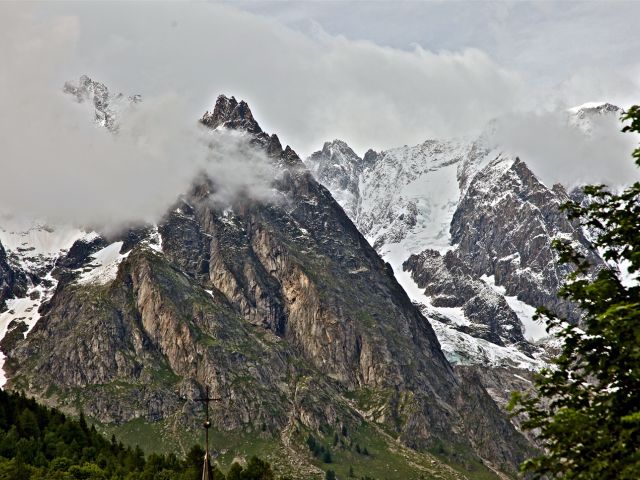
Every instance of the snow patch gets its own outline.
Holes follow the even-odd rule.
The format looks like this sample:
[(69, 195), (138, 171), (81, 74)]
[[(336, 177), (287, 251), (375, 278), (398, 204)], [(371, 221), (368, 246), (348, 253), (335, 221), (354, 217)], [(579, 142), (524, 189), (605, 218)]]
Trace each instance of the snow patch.
[(83, 231), (72, 226), (57, 226), (53, 227), (37, 221), (17, 221), (13, 219), (7, 221), (2, 218), (0, 226), (0, 239), (5, 249), (13, 252), (28, 251), (30, 256), (37, 256), (39, 255), (48, 256), (56, 254), (71, 247), (75, 241), (87, 234)]
[(633, 287), (638, 286), (640, 279), (638, 272), (631, 273), (629, 270), (631, 264), (628, 260), (623, 260), (616, 265), (618, 269), (620, 281), (625, 288), (629, 288)]
[(156, 252), (163, 253), (162, 244), (162, 237), (160, 233), (157, 225), (154, 225), (154, 232), (150, 235), (149, 239), (144, 241), (143, 243), (150, 248)]
[(508, 305), (517, 315), (522, 325), (524, 338), (533, 343), (549, 337), (544, 322), (534, 320), (533, 317), (536, 311), (536, 308), (520, 300), (515, 296), (507, 296), (505, 287), (496, 285), (494, 276), (483, 275), (479, 278), (482, 280), (495, 291), (504, 297)]
[(583, 104), (569, 108), (567, 111), (570, 113), (576, 113), (582, 110), (587, 109), (592, 109), (596, 108), (601, 107), (607, 103), (608, 102), (601, 101), (603, 102), (587, 102)]
[(428, 141), (414, 147), (403, 147), (382, 152), (374, 165), (363, 172), (360, 181), (360, 196), (355, 223), (372, 245), (382, 244), (379, 250), (389, 249), (398, 243), (404, 252), (404, 258), (428, 248), (443, 250), (450, 248), (449, 228), (460, 194), (458, 183), (458, 167), (469, 150), (468, 144), (454, 141), (446, 142)]
[(0, 217), (0, 241), (4, 247), (10, 262), (25, 272), (43, 274), (43, 270), (51, 269), (57, 258), (67, 251), (76, 240), (87, 236), (87, 233), (75, 227), (67, 225), (61, 225), (51, 226), (37, 220), (17, 219), (10, 217)]
[(123, 241), (115, 242), (93, 254), (92, 256), (93, 260), (87, 265), (77, 270), (82, 273), (76, 282), (85, 285), (90, 284), (103, 285), (112, 282), (116, 277), (119, 264), (128, 256), (130, 252), (123, 254), (119, 253), (122, 247)]

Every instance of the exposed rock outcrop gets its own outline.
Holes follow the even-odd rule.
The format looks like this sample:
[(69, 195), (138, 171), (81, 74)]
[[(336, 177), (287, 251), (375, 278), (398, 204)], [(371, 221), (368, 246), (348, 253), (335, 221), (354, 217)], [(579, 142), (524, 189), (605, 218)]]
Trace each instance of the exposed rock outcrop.
[(314, 153), (305, 161), (314, 177), (323, 185), (331, 191), (335, 199), (343, 208), (349, 217), (354, 221), (357, 217), (360, 198), (359, 183), (365, 162), (344, 142), (339, 140), (324, 143), (322, 150)]
[(137, 103), (141, 101), (141, 95), (136, 95), (125, 97), (122, 93), (112, 94), (105, 84), (93, 80), (84, 74), (80, 78), (77, 84), (72, 82), (66, 82), (63, 88), (64, 92), (75, 97), (78, 102), (83, 102), (88, 101), (93, 103), (95, 115), (95, 122), (111, 131), (117, 131), (118, 127), (117, 122), (118, 112), (123, 108), (129, 105)]
[(451, 242), (458, 247), (456, 253), (469, 267), (475, 276), (494, 276), (496, 285), (505, 287), (507, 296), (514, 296), (530, 305), (537, 306), (542, 305), (573, 321), (577, 321), (580, 315), (575, 306), (556, 296), (571, 266), (560, 265), (551, 243), (556, 239), (571, 241), (582, 254), (595, 266), (601, 265), (602, 261), (586, 239), (579, 225), (570, 222), (559, 206), (570, 199), (561, 186), (556, 184), (551, 190), (539, 181), (522, 160), (499, 156), (473, 178), (459, 204), (451, 224)]
[(24, 272), (10, 265), (8, 260), (7, 255), (2, 243), (0, 243), (0, 313), (6, 309), (5, 299), (24, 296), (27, 292), (28, 282), (27, 277)]
[(411, 272), (413, 278), (418, 286), (423, 289), (434, 307), (460, 308), (468, 322), (451, 323), (454, 328), (499, 345), (514, 344), (526, 349), (529, 345), (524, 339), (519, 318), (510, 308), (503, 296), (498, 294), (484, 282), (476, 277), (468, 266), (460, 260), (454, 252), (450, 251), (443, 256), (435, 250), (426, 250), (418, 255), (412, 255), (403, 265), (404, 269)]

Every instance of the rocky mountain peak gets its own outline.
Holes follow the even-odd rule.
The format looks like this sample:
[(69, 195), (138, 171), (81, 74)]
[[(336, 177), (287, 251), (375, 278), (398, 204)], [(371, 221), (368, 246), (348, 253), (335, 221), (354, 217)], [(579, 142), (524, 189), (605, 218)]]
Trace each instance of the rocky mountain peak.
[(360, 158), (353, 151), (346, 142), (339, 139), (335, 139), (330, 142), (325, 142), (323, 146), (322, 153), (329, 155), (334, 154), (337, 152), (343, 153), (349, 155), (350, 158)]
[(124, 107), (133, 103), (137, 103), (141, 101), (141, 96), (137, 94), (127, 97), (123, 93), (112, 94), (106, 85), (100, 82), (93, 80), (86, 75), (82, 75), (76, 84), (69, 81), (64, 84), (63, 91), (68, 94), (73, 95), (79, 103), (87, 101), (92, 102), (95, 109), (95, 120), (99, 125), (107, 128), (112, 131), (117, 131), (117, 113)]
[(359, 180), (363, 167), (363, 160), (344, 141), (336, 139), (330, 142), (325, 142), (322, 149), (312, 154), (305, 162), (307, 166), (317, 179), (331, 190), (335, 198), (351, 218), (355, 218), (358, 205), (358, 200), (360, 196), (358, 186)]
[(607, 102), (590, 102), (571, 108), (570, 112), (578, 113), (581, 112), (586, 115), (591, 114), (616, 114), (622, 112), (621, 108), (617, 106)]
[(351, 166), (359, 170), (362, 159), (351, 149), (347, 143), (338, 139), (336, 139), (330, 142), (325, 142), (321, 151), (316, 152), (311, 155), (311, 159), (324, 165), (335, 164), (343, 166), (343, 164)]
[(254, 134), (260, 134), (262, 130), (254, 118), (248, 104), (244, 101), (238, 102), (233, 96), (230, 98), (224, 95), (220, 95), (217, 99), (216, 103), (212, 112), (206, 111), (200, 122), (212, 129), (220, 127), (224, 127), (232, 129), (241, 129)]
[(363, 163), (367, 165), (371, 165), (375, 163), (377, 159), (379, 154), (375, 151), (371, 149), (367, 150), (367, 151), (363, 157)]
[(212, 112), (207, 110), (199, 122), (212, 130), (221, 129), (227, 129), (241, 131), (249, 134), (247, 138), (250, 144), (262, 150), (273, 159), (276, 166), (285, 168), (302, 167), (302, 161), (294, 150), (288, 144), (284, 149), (277, 135), (264, 132), (254, 118), (249, 105), (243, 100), (239, 101), (234, 97), (228, 97), (224, 95), (219, 95)]

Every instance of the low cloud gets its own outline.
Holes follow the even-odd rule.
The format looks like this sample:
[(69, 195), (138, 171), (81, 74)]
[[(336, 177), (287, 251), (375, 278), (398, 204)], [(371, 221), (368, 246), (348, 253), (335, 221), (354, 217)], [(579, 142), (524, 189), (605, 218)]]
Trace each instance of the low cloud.
[[(477, 135), (489, 121), (500, 117), (506, 144), (523, 149), (519, 155), (534, 158), (543, 177), (572, 182), (574, 177), (616, 182), (632, 169), (627, 142), (616, 139), (586, 140), (564, 126), (561, 111), (578, 103), (633, 97), (639, 90), (632, 57), (623, 69), (622, 57), (633, 48), (622, 49), (614, 69), (600, 66), (611, 50), (606, 45), (624, 46), (625, 33), (612, 36), (598, 28), (598, 63), (586, 62), (589, 57), (572, 47), (569, 54), (558, 47), (570, 41), (565, 37), (574, 35), (580, 45), (589, 39), (605, 10), (572, 8), (571, 18), (587, 16), (569, 36), (556, 9), (538, 12), (532, 25), (527, 11), (515, 8), (501, 14), (491, 41), (483, 43), (485, 36), (452, 30), (455, 39), (438, 41), (434, 37), (455, 25), (453, 8), (423, 6), (401, 9), (379, 6), (378, 23), (363, 13), (369, 24), (357, 27), (354, 36), (367, 29), (367, 38), (377, 38), (370, 24), (382, 29), (391, 14), (397, 24), (417, 8), (423, 17), (411, 17), (402, 38), (419, 37), (420, 18), (428, 17), (435, 52), (416, 44), (408, 50), (326, 33), (321, 27), (284, 26), (281, 21), (218, 4), (93, 4), (74, 4), (47, 6), (51, 14), (70, 13), (78, 20), (80, 37), (67, 78), (83, 71), (127, 91), (157, 94), (172, 89), (182, 98), (193, 117), (208, 109), (219, 92), (247, 100), (260, 124), (304, 156), (320, 148), (324, 141), (340, 137), (362, 155), (369, 147), (377, 150), (420, 143), (429, 138)], [(536, 69), (541, 64), (559, 71), (558, 76), (541, 75)], [(475, 28), (480, 20), (470, 13), (466, 21)], [(545, 137), (522, 138), (530, 130)], [(335, 16), (346, 12), (343, 5), (335, 7)], [(346, 10), (359, 19), (359, 7)], [(304, 15), (308, 6), (298, 6)], [(545, 118), (557, 119), (545, 125)], [(551, 124), (559, 129), (551, 133)], [(493, 48), (494, 56), (485, 53)]]
[(50, 6), (50, 10), (76, 15), (81, 25), (81, 40), (73, 63), (75, 72), (82, 71), (126, 91), (136, 91), (144, 87), (146, 93), (162, 92), (171, 89), (187, 98), (193, 111), (200, 114), (220, 92), (246, 99), (264, 130), (275, 133), (302, 155), (312, 153), (327, 139), (342, 138), (359, 152), (421, 142), (430, 137), (463, 135), (478, 132), (488, 120), (521, 107), (529, 97), (520, 77), (498, 64), (487, 53), (475, 48), (434, 52), (417, 45), (408, 50), (381, 46), (374, 43), (328, 34), (319, 27), (304, 32), (287, 27), (276, 21), (223, 5), (202, 3), (149, 5), (144, 3), (110, 4), (92, 4), (88, 7), (84, 5)]
[[(478, 48), (433, 52), (419, 46), (404, 50), (325, 33), (319, 26), (313, 32), (302, 32), (266, 18), (223, 5), (199, 3), (182, 4), (104, 3), (0, 4), (0, 53), (4, 67), (0, 71), (0, 174), (3, 180), (0, 192), (0, 206), (6, 210), (83, 223), (124, 224), (135, 220), (156, 220), (202, 169), (217, 178), (219, 201), (248, 192), (259, 197), (268, 196), (272, 174), (260, 153), (251, 150), (237, 137), (211, 139), (211, 133), (198, 128), (196, 120), (206, 110), (210, 110), (217, 94), (224, 93), (247, 100), (261, 125), (304, 155), (318, 149), (326, 139), (343, 138), (358, 152), (418, 143), (430, 138), (476, 135), (490, 120), (498, 118), (497, 139), (533, 166), (533, 170), (547, 183), (560, 182), (571, 185), (585, 181), (624, 182), (636, 173), (629, 156), (635, 140), (608, 127), (586, 139), (568, 126), (557, 106), (571, 97), (570, 92), (543, 105), (529, 88), (534, 79), (524, 79)], [(87, 104), (78, 104), (60, 91), (64, 82), (85, 73), (119, 91), (142, 94), (145, 101), (125, 110), (117, 136), (94, 126)], [(563, 84), (561, 91), (594, 91), (574, 80)], [(526, 113), (544, 107), (546, 113)]]
[(0, 205), (3, 212), (42, 218), (48, 221), (113, 228), (135, 222), (157, 220), (180, 195), (188, 190), (195, 177), (204, 172), (212, 178), (216, 186), (215, 199), (220, 202), (231, 202), (236, 195), (250, 195), (260, 198), (268, 197), (274, 173), (266, 156), (250, 147), (241, 135), (224, 132), (213, 132), (200, 125), (190, 112), (183, 97), (172, 92), (147, 98), (143, 102), (130, 105), (119, 112), (117, 135), (93, 123), (93, 105), (89, 102), (78, 103), (62, 92), (62, 86), (55, 81), (59, 66), (77, 46), (79, 25), (75, 17), (58, 17), (38, 23), (30, 10), (3, 3), (0, 7), (0, 50), (4, 66), (0, 73), (0, 173), (3, 182), (0, 191)]
[(605, 115), (590, 115), (586, 123), (576, 125), (575, 120), (566, 110), (555, 110), (543, 112), (516, 114), (501, 117), (494, 125), (493, 143), (520, 157), (544, 183), (550, 186), (555, 183), (561, 183), (569, 189), (589, 183), (603, 183), (615, 188), (626, 185), (640, 178), (640, 172), (631, 158), (631, 153), (638, 143), (639, 139), (638, 135), (621, 132), (622, 124), (617, 114), (613, 113)]

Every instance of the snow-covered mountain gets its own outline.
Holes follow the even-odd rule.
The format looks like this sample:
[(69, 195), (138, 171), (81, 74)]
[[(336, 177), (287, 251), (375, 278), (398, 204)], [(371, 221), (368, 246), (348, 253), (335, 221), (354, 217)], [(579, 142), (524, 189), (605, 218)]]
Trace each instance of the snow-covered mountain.
[[(392, 267), (399, 282), (432, 323), (447, 357), (454, 364), (513, 366), (535, 369), (544, 364), (539, 358), (544, 352), (537, 346), (547, 335), (542, 325), (530, 319), (537, 305), (546, 305), (576, 320), (577, 312), (554, 296), (567, 270), (557, 264), (550, 242), (557, 237), (572, 240), (597, 264), (580, 229), (568, 222), (558, 207), (569, 198), (560, 184), (550, 188), (538, 180), (523, 160), (490, 144), (485, 134), (476, 140), (429, 140), (412, 147), (405, 146), (380, 152), (370, 150), (361, 158), (343, 141), (333, 140), (304, 161), (311, 173), (327, 188), (371, 244)], [(71, 266), (81, 273), (76, 282), (103, 283), (114, 276), (127, 251), (120, 238), (107, 240), (95, 233), (65, 226), (51, 227), (34, 221), (20, 224), (4, 219), (0, 231), (0, 308), (0, 339), (9, 331), (29, 332), (39, 317), (38, 309), (52, 294), (58, 282), (54, 275), (57, 258), (75, 258), (68, 253), (74, 242), (90, 260)], [(104, 85), (83, 75), (76, 84), (67, 83), (63, 89), (80, 101), (92, 102), (97, 124), (116, 131), (118, 112), (141, 96), (113, 95)], [(224, 128), (241, 127), (254, 135), (261, 143), (279, 145), (276, 135), (268, 136), (261, 131), (244, 101), (233, 108), (233, 99), (216, 104), (217, 111), (204, 114), (203, 124), (216, 129), (212, 119), (227, 118)], [(605, 117), (617, 118), (619, 107), (605, 103), (588, 104), (569, 110), (568, 122), (590, 135), (593, 122)], [(155, 228), (155, 234), (146, 233), (151, 247), (159, 248), (162, 239)]]
[(570, 125), (576, 126), (588, 135), (592, 133), (594, 128), (594, 124), (600, 123), (604, 120), (605, 121), (618, 122), (622, 109), (607, 102), (589, 102), (569, 109), (569, 121)]
[[(75, 228), (58, 226), (54, 228), (42, 223), (4, 217), (0, 225), (0, 260), (5, 266), (0, 274), (0, 281), (7, 286), (4, 295), (0, 295), (0, 337), (2, 344), (15, 340), (16, 336), (26, 336), (36, 324), (40, 317), (39, 308), (53, 295), (58, 281), (52, 274), (58, 258), (66, 254), (69, 248), (78, 240), (85, 236), (85, 233)], [(2, 370), (5, 355), (0, 352), (0, 386), (4, 385), (5, 379)]]
[[(275, 136), (262, 131), (246, 103), (222, 96), (199, 121), (213, 133), (230, 129), (263, 152), (281, 174), (274, 186), (287, 201), (272, 204), (246, 198), (225, 209), (210, 200), (214, 179), (199, 179), (156, 225), (141, 225), (116, 235), (10, 217), (0, 217), (0, 350), (0, 365), (7, 373), (0, 380), (7, 388), (24, 388), (60, 406), (86, 405), (100, 421), (122, 423), (138, 419), (184, 422), (185, 398), (200, 394), (205, 384), (235, 400), (224, 406), (230, 415), (216, 418), (217, 428), (238, 431), (256, 426), (283, 436), (291, 424), (337, 431), (367, 422), (383, 425), (409, 446), (432, 447), (435, 441), (468, 442), (481, 458), (516, 466), (527, 448), (485, 391), (502, 406), (509, 390), (526, 388), (528, 372), (545, 366), (547, 332), (531, 318), (536, 305), (545, 305), (577, 321), (578, 313), (555, 294), (568, 270), (558, 263), (550, 242), (557, 238), (574, 242), (595, 265), (601, 262), (578, 226), (568, 220), (558, 207), (570, 197), (562, 186), (543, 184), (520, 157), (493, 145), (488, 134), (472, 140), (435, 140), (358, 156), (344, 141), (329, 142), (303, 162)], [(104, 85), (82, 76), (77, 84), (65, 84), (65, 91), (94, 109), (96, 124), (117, 133), (119, 112), (140, 98), (111, 94)], [(569, 123), (589, 135), (593, 119), (619, 114), (615, 106), (587, 105), (570, 112)], [(370, 399), (373, 391), (377, 404), (356, 405), (357, 394)]]
[[(453, 364), (505, 366), (536, 369), (543, 365), (544, 350), (539, 346), (550, 340), (542, 324), (531, 319), (536, 307), (544, 305), (573, 320), (578, 320), (578, 311), (555, 295), (567, 272), (567, 267), (559, 265), (551, 243), (555, 238), (573, 241), (595, 266), (603, 262), (590, 248), (581, 228), (568, 220), (558, 207), (570, 198), (562, 185), (547, 186), (539, 180), (522, 159), (492, 143), (488, 131), (476, 140), (429, 140), (412, 147), (405, 146), (380, 152), (369, 150), (361, 159), (343, 140), (329, 142), (304, 161), (318, 180), (329, 189), (371, 244), (392, 267), (399, 282), (432, 322), (447, 357)], [(568, 111), (567, 121), (588, 135), (593, 123), (604, 117), (617, 121), (620, 109), (609, 104), (587, 104)]]

